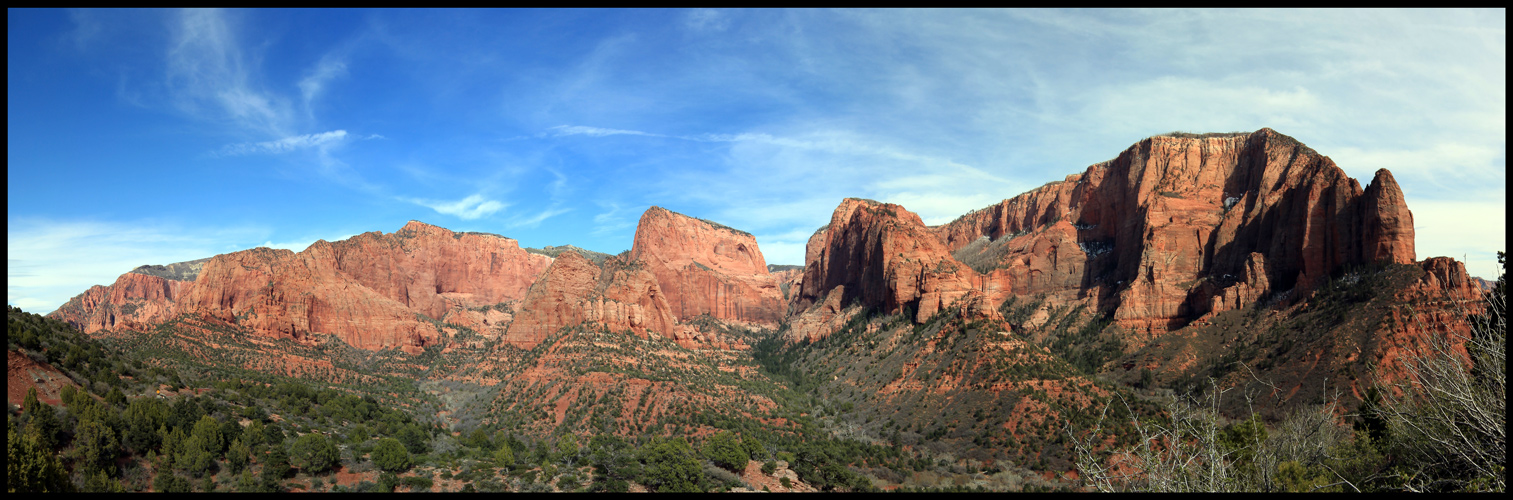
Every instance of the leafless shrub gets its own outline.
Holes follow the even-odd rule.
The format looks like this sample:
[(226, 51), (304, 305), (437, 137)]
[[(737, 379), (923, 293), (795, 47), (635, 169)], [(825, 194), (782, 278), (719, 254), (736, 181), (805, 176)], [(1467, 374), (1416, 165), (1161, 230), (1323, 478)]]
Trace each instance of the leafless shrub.
[(1457, 307), (1459, 313), (1469, 316), (1472, 324), (1468, 335), (1441, 324), (1427, 324), (1419, 317), (1418, 322), (1431, 334), (1417, 355), (1405, 361), (1406, 380), (1386, 387), (1382, 390), (1384, 403), (1377, 411), (1386, 421), (1396, 443), (1417, 466), (1405, 469), (1404, 488), (1413, 491), (1450, 490), (1501, 491), (1506, 490), (1506, 353), (1505, 288), (1500, 287), (1485, 295), (1486, 314), (1468, 315), (1462, 305)]
[(1141, 420), (1136, 412), (1131, 411), (1135, 431), (1139, 434), (1138, 444), (1129, 450), (1116, 451), (1106, 460), (1094, 453), (1096, 441), (1102, 438), (1101, 429), (1109, 407), (1104, 409), (1092, 433), (1080, 439), (1067, 429), (1076, 451), (1075, 463), (1084, 484), (1091, 489), (1102, 492), (1123, 491), (1206, 492), (1239, 490), (1241, 486), (1227, 463), (1227, 453), (1219, 443), (1219, 423), (1218, 402), (1224, 391), (1214, 390), (1206, 401), (1175, 397), (1165, 404), (1166, 421)]
[[(1205, 397), (1173, 397), (1164, 406), (1164, 419), (1142, 419), (1132, 409), (1133, 427), (1139, 435), (1138, 443), (1129, 449), (1095, 453), (1107, 412), (1107, 406), (1093, 431), (1083, 439), (1071, 434), (1080, 478), (1086, 487), (1098, 491), (1215, 492), (1228, 491), (1283, 491), (1288, 488), (1275, 477), (1281, 463), (1292, 462), (1314, 465), (1327, 470), (1329, 463), (1338, 462), (1349, 431), (1340, 425), (1335, 400), (1302, 409), (1292, 414), (1271, 432), (1234, 433), (1235, 427), (1245, 427), (1246, 421), (1227, 427), (1219, 411), (1219, 402), (1227, 391), (1214, 386)], [(1354, 484), (1335, 473), (1330, 479), (1320, 483), (1320, 488), (1346, 487), (1354, 489)]]

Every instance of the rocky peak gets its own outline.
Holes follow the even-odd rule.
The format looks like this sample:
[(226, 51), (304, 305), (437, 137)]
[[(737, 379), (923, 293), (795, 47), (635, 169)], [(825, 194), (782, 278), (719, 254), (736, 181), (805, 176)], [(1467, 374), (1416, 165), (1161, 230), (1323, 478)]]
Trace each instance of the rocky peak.
[(564, 252), (576, 253), (586, 258), (597, 265), (602, 265), (611, 255), (605, 253), (597, 252), (570, 245), (553, 246), (549, 245), (540, 249), (534, 248), (524, 248), (527, 252), (544, 255), (555, 258), (560, 254)]
[(644, 212), (638, 224), (631, 255), (644, 261), (653, 260), (680, 268), (694, 262), (718, 272), (738, 275), (767, 274), (767, 266), (754, 238), (751, 234), (709, 221), (688, 216), (654, 206)]
[(1368, 194), (1331, 161), (1295, 139), (1265, 128), (1248, 134), (1164, 134), (1139, 141), (1112, 160), (1089, 166), (1085, 171), (968, 214), (934, 230), (938, 239), (960, 259), (1016, 295), (1044, 293), (1059, 301), (1084, 300), (1119, 319), (1124, 326), (1154, 332), (1180, 327), (1192, 318), (1229, 308), (1269, 293), (1299, 288), (1296, 298), (1345, 266), (1375, 261), (1412, 262), (1412, 219), (1389, 172), (1380, 171)]
[(1413, 218), (1399, 186), (1388, 169), (1378, 169), (1370, 185), (1364, 191), (1361, 203), (1361, 211), (1365, 233), (1362, 249), (1362, 260), (1369, 262), (1387, 261), (1395, 263), (1413, 263), (1415, 256)]
[(786, 310), (781, 290), (775, 278), (769, 274), (768, 267), (755, 239), (751, 234), (705, 220), (691, 217), (653, 206), (643, 213), (636, 231), (630, 258), (640, 262), (655, 276), (676, 316), (684, 320), (705, 314), (721, 319), (774, 325), (781, 320)]
[[(972, 304), (971, 314), (994, 315), (993, 307), (997, 302), (985, 296), (997, 294), (976, 272), (952, 258), (947, 248), (917, 215), (898, 205), (848, 197), (833, 212), (830, 224), (812, 236), (807, 247), (808, 258), (794, 303), (794, 313), (834, 314), (835, 309), (855, 303), (891, 314), (913, 308), (915, 322), (922, 322), (941, 309), (965, 298)], [(816, 332), (794, 331), (792, 338), (817, 338)], [(826, 307), (814, 307), (820, 304), (830, 304)]]

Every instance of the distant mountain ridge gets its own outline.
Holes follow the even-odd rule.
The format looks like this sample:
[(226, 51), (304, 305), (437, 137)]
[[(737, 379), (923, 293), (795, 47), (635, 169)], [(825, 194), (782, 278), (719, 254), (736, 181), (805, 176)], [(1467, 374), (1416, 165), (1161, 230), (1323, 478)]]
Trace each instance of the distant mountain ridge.
[(205, 263), (212, 259), (208, 257), (200, 259), (163, 265), (142, 265), (130, 272), (179, 281), (194, 281)]

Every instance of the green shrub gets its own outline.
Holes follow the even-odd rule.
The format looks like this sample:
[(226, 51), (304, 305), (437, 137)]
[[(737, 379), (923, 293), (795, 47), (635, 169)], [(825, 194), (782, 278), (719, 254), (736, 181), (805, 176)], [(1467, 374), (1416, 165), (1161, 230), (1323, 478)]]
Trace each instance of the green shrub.
[(711, 437), (705, 442), (702, 450), (705, 457), (710, 459), (718, 466), (728, 470), (743, 470), (750, 458), (749, 453), (740, 441), (736, 440), (733, 434), (727, 431), (723, 431)]
[(333, 467), (340, 459), (339, 450), (324, 436), (313, 432), (304, 435), (297, 439), (291, 448), (290, 454), (291, 462), (294, 466), (298, 467), (304, 472), (313, 474), (323, 472)]
[(408, 470), (411, 465), (411, 457), (404, 445), (394, 438), (384, 438), (378, 442), (371, 454), (373, 463), (386, 472), (397, 472)]

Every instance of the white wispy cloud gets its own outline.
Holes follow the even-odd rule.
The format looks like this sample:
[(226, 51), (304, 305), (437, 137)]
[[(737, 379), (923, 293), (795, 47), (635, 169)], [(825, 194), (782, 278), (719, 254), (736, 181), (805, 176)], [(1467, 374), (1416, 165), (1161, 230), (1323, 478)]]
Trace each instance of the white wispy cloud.
[(482, 194), (474, 194), (460, 200), (450, 202), (413, 198), (399, 198), (400, 200), (430, 208), (436, 212), (457, 217), (464, 220), (472, 220), (493, 214), (507, 207), (509, 205), (498, 201), (485, 198)]
[(692, 30), (701, 32), (710, 31), (718, 32), (726, 30), (730, 24), (730, 19), (727, 13), (714, 9), (692, 9), (687, 12), (684, 19), (685, 26)]
[(1406, 200), (1415, 221), (1416, 258), (1420, 260), (1437, 256), (1446, 256), (1465, 261), (1468, 273), (1487, 279), (1495, 279), (1500, 271), (1496, 259), (1496, 251), (1505, 251), (1506, 233), (1506, 199), (1442, 200), (1419, 199), (1409, 196)]
[(245, 55), (224, 12), (211, 9), (188, 9), (177, 12), (172, 41), (168, 51), (166, 85), (174, 103), (179, 109), (192, 115), (215, 119), (227, 119), (246, 129), (274, 136), (286, 136), (291, 126), (292, 112), (286, 99), (264, 89), (258, 80), (255, 59)]
[(600, 235), (615, 233), (636, 227), (638, 223), (638, 215), (623, 207), (619, 203), (602, 201), (597, 201), (598, 205), (603, 211), (593, 217), (594, 225), (593, 234)]
[[(167, 100), (176, 109), (196, 119), (228, 125), (228, 132), (237, 136), (268, 137), (274, 139), (230, 144), (209, 154), (213, 156), (234, 156), (258, 154), (280, 154), (313, 149), (319, 153), (306, 160), (317, 166), (314, 172), (346, 186), (372, 193), (381, 190), (340, 158), (334, 148), (350, 140), (383, 138), (379, 134), (353, 135), (342, 129), (298, 135), (300, 129), (318, 129), (313, 105), (329, 88), (333, 81), (347, 74), (345, 55), (356, 41), (351, 41), (327, 53), (294, 83), (300, 92), (292, 97), (278, 90), (288, 84), (270, 82), (263, 67), (268, 45), (248, 45), (237, 35), (245, 14), (211, 9), (186, 9), (170, 13), (170, 35), (163, 86)], [(122, 87), (122, 97), (134, 95), (132, 90)]]
[(565, 207), (557, 207), (555, 206), (534, 214), (518, 216), (506, 222), (505, 226), (509, 228), (517, 228), (521, 227), (532, 228), (536, 227), (546, 220), (552, 217), (573, 211), (573, 208)]
[(549, 128), (547, 134), (554, 137), (581, 135), (599, 137), (617, 135), (633, 135), (659, 137), (666, 137), (659, 134), (654, 134), (640, 131), (573, 125), (561, 125)]
[(1334, 148), (1326, 152), (1336, 163), (1356, 177), (1364, 184), (1370, 181), (1376, 169), (1388, 168), (1406, 193), (1465, 199), (1468, 194), (1483, 196), (1495, 195), (1499, 192), (1505, 193), (1506, 170), (1503, 166), (1505, 151), (1487, 145), (1450, 140), (1426, 145), (1419, 148), (1383, 148), (1365, 149), (1351, 146)]
[(303, 101), (308, 113), (310, 103), (322, 93), (328, 83), (336, 78), (347, 75), (347, 67), (345, 63), (332, 55), (328, 55), (320, 60), (314, 68), (303, 78), (297, 83), (302, 93)]
[(807, 242), (769, 240), (757, 235), (758, 247), (768, 265), (805, 265), (805, 255)]
[(814, 228), (799, 228), (781, 233), (759, 233), (754, 235), (758, 242), (758, 246), (768, 264), (795, 265), (803, 265), (808, 240), (814, 233)]
[(300, 150), (327, 146), (336, 144), (346, 139), (349, 134), (344, 130), (336, 130), (326, 132), (286, 137), (278, 140), (227, 145), (217, 152), (221, 156), (231, 156), (253, 154), (273, 154), (286, 153)]
[[(679, 139), (692, 142), (729, 144), (724, 167), (712, 171), (705, 169), (670, 172), (660, 178), (660, 194), (676, 199), (693, 200), (716, 205), (715, 214), (744, 229), (763, 229), (795, 224), (807, 227), (825, 219), (843, 197), (861, 196), (902, 204), (932, 224), (946, 222), (967, 211), (985, 206), (1009, 196), (1002, 193), (1016, 184), (988, 171), (950, 159), (909, 151), (887, 144), (884, 140), (842, 130), (811, 130), (796, 136), (761, 133), (672, 135), (633, 131), (637, 135)], [(604, 130), (597, 127), (578, 126), (585, 130)], [(603, 136), (612, 134), (581, 134)]]

